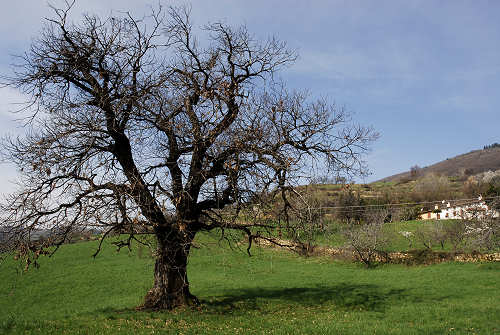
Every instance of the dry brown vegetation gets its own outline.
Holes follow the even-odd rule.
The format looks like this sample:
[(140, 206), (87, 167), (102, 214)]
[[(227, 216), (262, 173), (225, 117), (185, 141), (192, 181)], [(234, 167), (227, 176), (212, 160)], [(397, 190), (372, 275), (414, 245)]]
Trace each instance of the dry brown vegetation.
[[(494, 171), (500, 169), (500, 147), (494, 147), (486, 149), (477, 150), (451, 158), (446, 159), (430, 166), (421, 168), (419, 172), (423, 175), (431, 173), (447, 176), (464, 176), (465, 178), (469, 175), (476, 174), (490, 170)], [(383, 178), (380, 181), (386, 182), (397, 181), (411, 178), (411, 171), (407, 171), (402, 173)]]

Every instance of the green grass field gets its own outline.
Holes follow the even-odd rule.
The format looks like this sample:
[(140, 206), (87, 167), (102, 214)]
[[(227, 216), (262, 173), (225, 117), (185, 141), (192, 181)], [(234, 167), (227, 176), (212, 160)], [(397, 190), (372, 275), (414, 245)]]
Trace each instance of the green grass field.
[(500, 334), (500, 263), (446, 263), (429, 266), (384, 265), (369, 270), (358, 264), (335, 262), (325, 258), (300, 258), (287, 252), (254, 248), (252, 257), (248, 257), (243, 250), (231, 250), (227, 247), (220, 248), (216, 239), (202, 234), (197, 242), (199, 249), (194, 249), (189, 266), (191, 289), (203, 302), (198, 309), (177, 310), (173, 312), (139, 312), (134, 310), (152, 283), (152, 260), (124, 250), (117, 254), (113, 246), (108, 245), (96, 259), (91, 258), (97, 242), (85, 242), (63, 246), (53, 257), (41, 259), (41, 268), (23, 272), (22, 267), (10, 259), (0, 264), (0, 334), (264, 334)]
[[(437, 223), (433, 220), (413, 220), (408, 221), (385, 223), (383, 227), (384, 232), (389, 241), (388, 245), (384, 247), (384, 251), (393, 252), (403, 252), (411, 250), (426, 248), (419, 237), (416, 230), (429, 228)], [(343, 235), (342, 231), (349, 228), (346, 224), (340, 224), (334, 221), (325, 220), (326, 229), (326, 233), (319, 233), (312, 239), (314, 244), (321, 246), (336, 247), (340, 248), (346, 246), (347, 240)], [(444, 249), (437, 243), (432, 244), (432, 250), (437, 251), (452, 251), (452, 245), (448, 239), (444, 242)], [(440, 220), (438, 223), (442, 225), (452, 224), (454, 220)], [(402, 232), (411, 232), (410, 238), (405, 238)], [(469, 252), (474, 251), (466, 246), (462, 251)], [(284, 238), (288, 238), (285, 234)], [(498, 252), (500, 250), (494, 250)]]

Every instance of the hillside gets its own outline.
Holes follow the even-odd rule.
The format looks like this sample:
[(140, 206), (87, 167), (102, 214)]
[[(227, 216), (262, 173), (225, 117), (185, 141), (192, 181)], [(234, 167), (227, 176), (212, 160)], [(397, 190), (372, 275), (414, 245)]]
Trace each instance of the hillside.
[[(447, 159), (427, 167), (421, 168), (418, 175), (425, 175), (431, 173), (448, 176), (460, 176), (465, 174), (469, 175), (476, 174), (490, 170), (494, 171), (500, 169), (500, 147), (494, 147), (486, 149), (471, 151), (471, 152)], [(410, 176), (410, 171), (408, 171), (381, 179), (380, 181), (385, 182), (397, 181), (409, 178)]]
[(473, 175), (476, 180), (482, 180), (485, 171), (500, 171), (500, 145), (495, 145), (447, 159), (427, 167), (419, 168), (414, 175), (409, 171), (387, 177), (369, 184), (351, 184), (346, 187), (342, 185), (314, 184), (310, 190), (323, 207), (349, 205), (343, 202), (342, 196), (346, 197), (345, 190), (349, 190), (361, 198), (361, 202), (351, 198), (350, 205), (362, 205), (367, 205), (408, 202), (412, 203), (450, 199), (472, 198), (490, 191), (487, 183), (466, 183)]

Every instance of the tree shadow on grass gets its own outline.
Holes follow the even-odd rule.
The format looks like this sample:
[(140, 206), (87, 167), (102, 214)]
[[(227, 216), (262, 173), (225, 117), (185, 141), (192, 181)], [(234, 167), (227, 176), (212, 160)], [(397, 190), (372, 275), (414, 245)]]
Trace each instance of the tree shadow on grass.
[[(292, 306), (295, 305), (305, 307), (316, 307), (324, 305), (333, 305), (339, 309), (375, 311), (383, 312), (388, 304), (392, 301), (403, 299), (406, 295), (405, 290), (401, 289), (384, 289), (376, 285), (362, 284), (352, 284), (342, 283), (334, 286), (305, 287), (293, 288), (253, 288), (234, 290), (227, 292), (221, 297), (202, 302), (206, 307), (208, 312), (225, 313), (229, 312), (232, 313), (239, 310), (261, 310), (261, 306), (268, 304)], [(274, 306), (279, 309), (280, 307)]]
[[(299, 287), (285, 288), (244, 288), (224, 291), (224, 295), (207, 299), (202, 298), (201, 305), (196, 309), (202, 313), (211, 314), (243, 314), (250, 311), (261, 313), (266, 313), (285, 309), (302, 308), (318, 308), (324, 306), (331, 306), (336, 309), (384, 312), (386, 307), (405, 299), (416, 299), (412, 297), (403, 289), (392, 289), (370, 284), (357, 284), (341, 283), (333, 286)], [(98, 310), (112, 319), (117, 318), (139, 316), (138, 314), (155, 312), (138, 312), (132, 308), (118, 309), (107, 308)]]

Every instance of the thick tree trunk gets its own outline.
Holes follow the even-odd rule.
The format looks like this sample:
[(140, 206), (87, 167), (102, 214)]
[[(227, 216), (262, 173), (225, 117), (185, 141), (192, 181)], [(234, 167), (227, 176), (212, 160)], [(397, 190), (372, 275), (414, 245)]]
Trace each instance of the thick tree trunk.
[(187, 264), (190, 247), (194, 237), (194, 233), (188, 234), (181, 232), (171, 232), (168, 237), (164, 234), (157, 234), (158, 247), (154, 272), (154, 285), (145, 296), (144, 303), (140, 308), (157, 310), (166, 309), (172, 309), (182, 306), (194, 305), (198, 303), (197, 298), (190, 293), (187, 272)]

